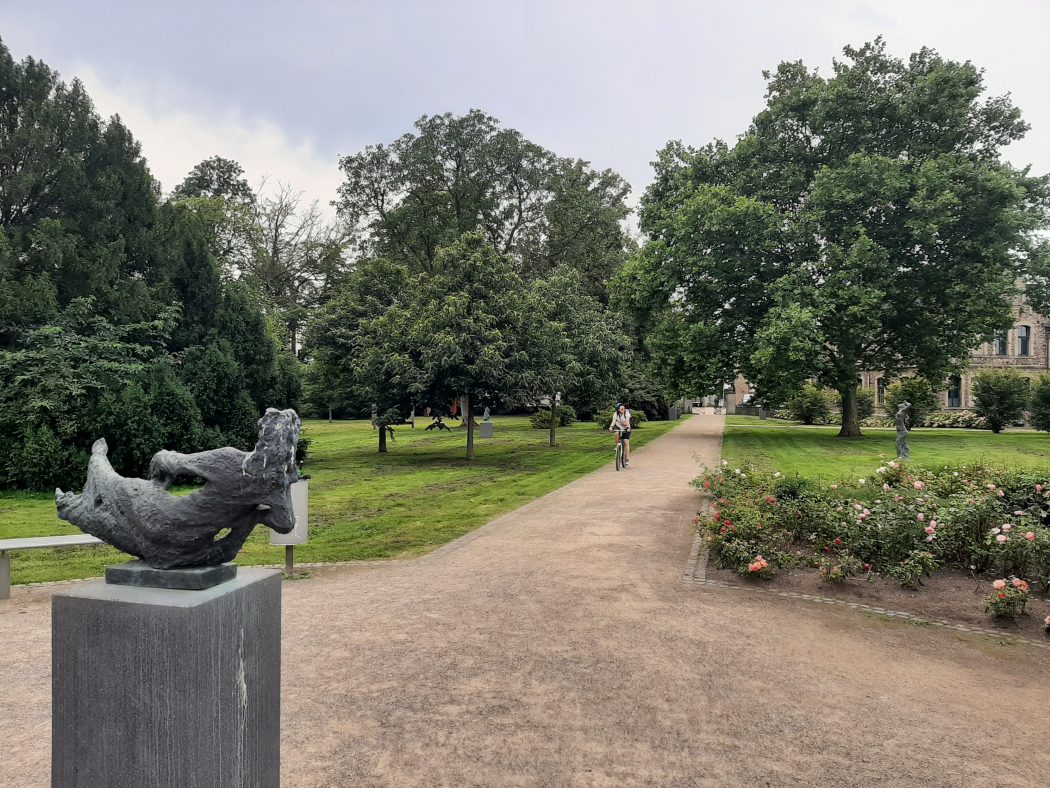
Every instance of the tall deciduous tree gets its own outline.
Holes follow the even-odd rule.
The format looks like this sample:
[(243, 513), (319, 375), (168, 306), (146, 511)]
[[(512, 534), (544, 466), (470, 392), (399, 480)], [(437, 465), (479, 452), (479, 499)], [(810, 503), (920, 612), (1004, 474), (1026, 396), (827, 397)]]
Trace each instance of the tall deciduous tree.
[(386, 260), (373, 258), (361, 261), (347, 277), (336, 293), (312, 318), (307, 333), (306, 351), (312, 358), (312, 380), (325, 390), (327, 404), (355, 402), (363, 409), (376, 407), (379, 447), (379, 452), (386, 453), (388, 428), (402, 420), (425, 389), (410, 339), (412, 329), (410, 307), (414, 292), (407, 269)]
[(317, 203), (303, 206), (301, 194), (281, 183), (273, 193), (259, 198), (255, 206), (255, 226), (252, 237), (252, 248), (242, 273), (242, 279), (257, 291), (276, 319), (284, 326), (288, 347), (296, 354), (309, 309), (319, 304), (331, 284), (343, 272), (345, 241), (342, 233), (325, 219)]
[(532, 285), (524, 314), (525, 326), (522, 336), (527, 344), (529, 359), (528, 384), (534, 395), (548, 397), (551, 411), (549, 442), (552, 447), (557, 445), (557, 423), (556, 406), (559, 393), (570, 402), (595, 407), (613, 398), (631, 359), (630, 339), (618, 329), (612, 317), (588, 291), (583, 277), (575, 269), (563, 267)]
[[(651, 240), (621, 277), (627, 301), (661, 340), (654, 348), (665, 368), (712, 373), (702, 356), (718, 358), (723, 380), (739, 371), (776, 396), (812, 377), (839, 392), (843, 405), (842, 437), (860, 435), (855, 398), (860, 370), (913, 370), (930, 379), (941, 379), (970, 349), (1007, 324), (1015, 279), (1038, 250), (1034, 233), (1046, 223), (1047, 181), (1004, 163), (999, 152), (1028, 129), (1007, 97), (983, 99), (983, 73), (971, 64), (952, 62), (925, 48), (904, 62), (887, 54), (881, 38), (858, 49), (848, 48), (827, 79), (798, 62), (781, 64), (768, 78), (767, 105), (733, 148), (718, 141), (698, 151), (673, 143), (660, 154), (655, 181), (643, 200), (642, 227)], [(682, 381), (703, 389), (715, 380)]]
[(362, 152), (342, 158), (340, 165), (345, 176), (337, 204), (340, 216), (367, 251), (404, 264), (414, 272), (433, 273), (440, 249), (455, 242), (463, 233), (480, 231), (499, 253), (509, 256), (525, 279), (542, 277), (564, 263), (579, 267), (593, 294), (605, 301), (609, 276), (622, 265), (629, 241), (620, 224), (627, 214), (627, 184), (612, 171), (595, 172), (586, 162), (560, 158), (477, 109), (462, 116), (447, 114), (421, 117), (414, 130), (389, 144), (370, 145)]
[(257, 232), (256, 215), (256, 195), (244, 176), (243, 168), (236, 161), (214, 156), (197, 164), (186, 177), (173, 191), (171, 197), (172, 202), (182, 204), (195, 213), (209, 233), (212, 251), (218, 259), (227, 278), (237, 278), (249, 263)]
[(421, 279), (411, 316), (412, 330), (411, 345), (419, 351), (419, 363), (430, 395), (434, 400), (447, 402), (462, 396), (467, 404), (463, 416), (467, 429), (467, 459), (474, 458), (474, 429), (473, 410), (479, 401), (500, 398), (527, 390), (530, 362), (526, 331), (527, 290), (511, 261), (497, 251), (482, 232), (466, 233), (456, 242), (442, 250), (435, 261), (433, 275)]

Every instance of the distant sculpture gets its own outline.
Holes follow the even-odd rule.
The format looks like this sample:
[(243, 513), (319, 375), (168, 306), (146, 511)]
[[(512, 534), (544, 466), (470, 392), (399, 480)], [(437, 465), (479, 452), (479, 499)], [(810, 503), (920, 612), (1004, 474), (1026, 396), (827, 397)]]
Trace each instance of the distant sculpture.
[(483, 421), (487, 422), (490, 421), (490, 407), (486, 406), (483, 413)]
[(908, 412), (912, 405), (906, 401), (900, 403), (895, 419), (897, 436), (896, 442), (897, 459), (910, 460), (910, 451), (907, 440), (908, 430), (907, 422)]
[[(265, 525), (282, 534), (292, 532), (295, 521), (288, 487), (298, 479), (295, 457), (301, 422), (295, 411), (270, 409), (259, 419), (259, 436), (253, 452), (227, 447), (188, 455), (170, 451), (158, 451), (151, 460), (148, 480), (121, 477), (107, 459), (108, 446), (103, 438), (93, 444), (85, 488), (80, 495), (56, 489), (57, 516), (127, 553), (137, 556), (154, 568), (167, 569), (220, 565), (233, 559), (257, 524)], [(190, 495), (176, 496), (167, 491), (177, 478), (203, 478), (205, 486)]]

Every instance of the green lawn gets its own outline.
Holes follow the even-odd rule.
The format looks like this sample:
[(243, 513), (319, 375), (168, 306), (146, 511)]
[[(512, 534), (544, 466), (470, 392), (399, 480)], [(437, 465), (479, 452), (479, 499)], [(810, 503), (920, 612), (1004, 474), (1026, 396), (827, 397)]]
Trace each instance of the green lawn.
[[(387, 455), (377, 454), (375, 434), (368, 421), (305, 421), (303, 434), (313, 440), (307, 471), (312, 477), (310, 491), (310, 542), (296, 548), (296, 560), (303, 562), (393, 558), (420, 555), (467, 532), (612, 460), (613, 438), (591, 422), (559, 430), (559, 447), (549, 448), (546, 431), (532, 429), (526, 417), (496, 417), (494, 439), (477, 439), (475, 462), (465, 461), (465, 434), (460, 429), (441, 433), (400, 427)], [(105, 566), (125, 559), (108, 546), (27, 551), (12, 555), (12, 582), (21, 583), (101, 575)], [(53, 495), (0, 494), (0, 538), (78, 533), (76, 528), (56, 518)], [(282, 563), (284, 548), (268, 546), (266, 528), (257, 528), (237, 560), (241, 565)], [(652, 422), (633, 432), (633, 448), (642, 445), (672, 428), (674, 422)]]
[[(726, 427), (723, 444), (723, 456), (733, 468), (750, 461), (762, 469), (801, 474), (830, 481), (845, 481), (871, 477), (874, 469), (896, 455), (894, 430), (867, 428), (860, 439), (841, 439), (837, 437), (838, 427), (814, 427), (792, 426), (784, 422), (761, 421), (756, 417), (734, 416)], [(978, 463), (994, 467), (1050, 469), (1050, 435), (1031, 431), (1009, 431), (996, 435), (987, 431), (952, 429), (919, 428), (909, 433), (909, 442), (913, 464), (925, 467)]]

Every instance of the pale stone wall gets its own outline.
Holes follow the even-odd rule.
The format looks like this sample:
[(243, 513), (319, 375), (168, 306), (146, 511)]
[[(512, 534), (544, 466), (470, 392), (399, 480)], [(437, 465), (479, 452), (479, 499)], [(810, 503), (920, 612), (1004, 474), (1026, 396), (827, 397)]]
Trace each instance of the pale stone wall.
[[(1031, 378), (1050, 372), (1050, 320), (1030, 309), (1019, 297), (1014, 304), (1014, 326), (1007, 332), (1005, 349), (998, 342), (986, 343), (974, 350), (969, 361), (969, 367), (960, 376), (961, 380), (959, 404), (949, 403), (949, 394), (947, 390), (939, 392), (941, 407), (948, 410), (973, 408), (971, 389), (973, 376), (985, 368), (1014, 368)], [(862, 374), (861, 386), (875, 390), (878, 398), (879, 381), (883, 374), (877, 371), (867, 371)], [(1029, 339), (1026, 355), (1022, 336), (1024, 327), (1028, 328)], [(1007, 350), (1005, 354), (999, 353), (1003, 349)]]

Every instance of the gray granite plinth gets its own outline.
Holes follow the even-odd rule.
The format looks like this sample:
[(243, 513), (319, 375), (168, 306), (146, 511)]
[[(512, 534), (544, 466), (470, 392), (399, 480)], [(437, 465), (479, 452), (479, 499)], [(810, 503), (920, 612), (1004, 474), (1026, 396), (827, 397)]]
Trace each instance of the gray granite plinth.
[(235, 579), (202, 591), (174, 590), (90, 582), (52, 598), (52, 787), (57, 788), (138, 788), (279, 787), (281, 579), (277, 570), (243, 569)]
[(233, 579), (237, 573), (237, 565), (230, 563), (221, 565), (174, 569), (157, 569), (138, 559), (122, 564), (106, 567), (105, 580), (109, 584), (184, 590), (203, 590)]
[(479, 424), (479, 437), (484, 438), (489, 438), (493, 437), (494, 429), (492, 422), (483, 422)]

